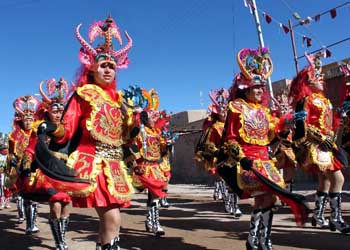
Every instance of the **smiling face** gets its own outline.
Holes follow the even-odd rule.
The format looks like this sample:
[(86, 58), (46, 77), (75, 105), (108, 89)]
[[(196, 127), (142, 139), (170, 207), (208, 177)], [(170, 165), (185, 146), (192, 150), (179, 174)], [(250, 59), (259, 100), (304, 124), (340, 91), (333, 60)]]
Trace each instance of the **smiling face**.
[(110, 85), (114, 82), (116, 75), (116, 65), (113, 63), (105, 61), (105, 62), (99, 64), (95, 71), (94, 72), (94, 79), (96, 84), (99, 85), (105, 86)]
[(266, 87), (263, 85), (256, 85), (252, 87), (251, 87), (246, 90), (246, 94), (245, 94), (247, 101), (257, 103), (262, 103), (264, 94), (265, 90), (266, 92)]

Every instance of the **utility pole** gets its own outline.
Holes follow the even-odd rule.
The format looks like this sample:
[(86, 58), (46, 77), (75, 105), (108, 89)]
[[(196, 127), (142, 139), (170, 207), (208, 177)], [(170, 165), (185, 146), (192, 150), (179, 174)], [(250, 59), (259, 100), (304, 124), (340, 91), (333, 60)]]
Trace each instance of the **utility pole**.
[(290, 33), (292, 44), (293, 54), (296, 71), (296, 73), (297, 75), (299, 71), (298, 62), (298, 58), (295, 44), (295, 40), (293, 28), (292, 22), (289, 18), (288, 22), (290, 31)]
[[(265, 47), (264, 42), (261, 25), (260, 26), (260, 22), (257, 9), (256, 2), (255, 0), (251, 0), (253, 7), (251, 7), (256, 25), (256, 27), (258, 35), (259, 43), (260, 47)], [(268, 89), (271, 97), (273, 98), (273, 91), (271, 82), (271, 78), (269, 76), (267, 80), (268, 85)]]

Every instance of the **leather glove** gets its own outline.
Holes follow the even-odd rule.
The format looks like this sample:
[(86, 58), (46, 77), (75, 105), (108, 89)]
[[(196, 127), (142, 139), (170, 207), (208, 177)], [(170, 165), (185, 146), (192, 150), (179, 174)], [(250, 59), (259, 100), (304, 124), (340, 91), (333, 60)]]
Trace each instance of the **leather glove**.
[(333, 138), (330, 136), (326, 136), (326, 139), (320, 144), (321, 146), (322, 147), (327, 150), (331, 150), (333, 147)]
[(135, 174), (140, 176), (144, 174), (144, 172), (141, 168), (140, 166), (134, 166), (133, 169), (133, 171)]
[(39, 125), (37, 133), (39, 135), (44, 134), (51, 135), (55, 130), (56, 132), (57, 126), (57, 125), (51, 122), (47, 121), (46, 121), (44, 122), (43, 122)]
[(253, 161), (248, 159), (247, 157), (243, 157), (240, 161), (240, 165), (242, 168), (243, 169), (247, 171), (251, 170), (251, 169), (253, 165)]
[(16, 158), (12, 158), (9, 163), (11, 167), (15, 167), (16, 168), (18, 164), (18, 162)]

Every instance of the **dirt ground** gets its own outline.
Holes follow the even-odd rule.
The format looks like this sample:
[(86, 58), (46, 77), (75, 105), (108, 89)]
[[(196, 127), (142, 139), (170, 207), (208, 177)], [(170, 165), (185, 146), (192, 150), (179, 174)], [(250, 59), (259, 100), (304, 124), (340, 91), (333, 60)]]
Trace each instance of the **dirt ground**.
[[(161, 238), (157, 238), (146, 232), (144, 228), (146, 194), (136, 194), (130, 208), (122, 210), (121, 246), (123, 250), (176, 250), (220, 250), (245, 249), (245, 243), (248, 233), (251, 205), (252, 200), (241, 201), (241, 208), (244, 214), (239, 220), (224, 212), (222, 201), (214, 201), (212, 197), (212, 188), (198, 185), (169, 185), (169, 200), (172, 206), (167, 209), (161, 208), (161, 222), (167, 234)], [(350, 237), (339, 233), (333, 233), (328, 230), (315, 229), (308, 223), (302, 228), (297, 228), (288, 208), (281, 208), (275, 213), (272, 239), (275, 250), (291, 250), (302, 249), (335, 250), (350, 249)], [(24, 235), (25, 223), (17, 224), (17, 215), (14, 202), (12, 208), (0, 210), (0, 250), (21, 250), (26, 249), (37, 250), (48, 249), (55, 250), (54, 245), (48, 224), (48, 204), (40, 204), (38, 221), (40, 232), (31, 236)], [(69, 250), (94, 250), (98, 221), (95, 211), (91, 209), (81, 209), (71, 208), (71, 221), (67, 235)], [(350, 196), (348, 192), (344, 196), (343, 211), (345, 220), (350, 224)], [(314, 191), (299, 191), (307, 196), (311, 209), (313, 204)], [(327, 208), (327, 215), (331, 212)]]

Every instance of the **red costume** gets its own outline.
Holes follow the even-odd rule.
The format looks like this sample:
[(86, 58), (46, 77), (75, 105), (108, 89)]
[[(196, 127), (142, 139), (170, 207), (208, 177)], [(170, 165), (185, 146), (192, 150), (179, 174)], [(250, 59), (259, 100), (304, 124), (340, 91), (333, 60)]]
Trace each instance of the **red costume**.
[[(49, 117), (48, 113), (56, 111), (63, 112), (66, 101), (65, 95), (68, 95), (68, 83), (62, 78), (56, 83), (56, 79), (51, 79), (46, 82), (47, 88), (49, 91), (49, 96), (47, 96), (42, 88), (45, 82), (43, 80), (38, 87), (43, 98), (43, 101), (40, 106), (37, 113), (38, 120), (33, 127), (28, 146), (24, 152), (24, 157), (28, 166), (32, 165), (35, 159), (35, 150), (38, 138), (37, 135), (37, 131), (39, 124)], [(26, 192), (34, 194), (32, 200), (36, 199), (46, 201), (53, 202), (58, 201), (66, 203), (71, 202), (71, 197), (65, 192), (59, 192), (51, 182), (53, 180), (44, 174), (41, 169), (37, 168), (31, 171), (36, 171), (29, 176), (23, 184), (26, 186)], [(68, 157), (66, 154), (58, 152), (51, 151), (49, 152), (66, 161)], [(57, 96), (49, 98), (55, 93), (57, 91)], [(48, 142), (51, 140), (48, 137)]]
[(285, 185), (284, 180), (275, 166), (274, 161), (270, 159), (268, 148), (270, 143), (285, 126), (270, 114), (270, 110), (267, 106), (268, 102), (268, 94), (265, 88), (266, 81), (272, 72), (273, 66), (267, 49), (259, 48), (258, 50), (244, 49), (240, 50), (237, 56), (237, 61), (242, 72), (236, 75), (231, 91), (231, 100), (228, 106), (228, 111), (223, 138), (223, 147), (216, 157), (224, 163), (219, 165), (218, 172), (233, 190), (243, 198), (255, 197), (255, 209), (251, 215), (249, 235), (246, 243), (247, 249), (272, 249), (272, 244), (270, 239), (272, 226), (274, 199), (273, 195), (277, 195), (280, 199), (290, 205), (298, 224), (304, 224), (307, 218), (307, 208), (303, 201), (303, 197), (295, 195), (283, 189)]
[(73, 206), (84, 207), (106, 207), (115, 204), (121, 207), (126, 207), (130, 205), (129, 203), (133, 190), (127, 172), (126, 166), (123, 160), (123, 155), (122, 146), (125, 142), (125, 133), (127, 118), (121, 111), (122, 95), (115, 90), (115, 85), (104, 89), (97, 85), (93, 84), (86, 84), (77, 88), (76, 93), (70, 101), (66, 112), (64, 116), (64, 136), (56, 141), (59, 143), (64, 143), (72, 139), (75, 134), (80, 131), (81, 135), (79, 143), (75, 151), (71, 153), (67, 161), (67, 165), (77, 171), (79, 178), (91, 180), (91, 186), (85, 190), (81, 190), (80, 192), (72, 193), (73, 199)]

